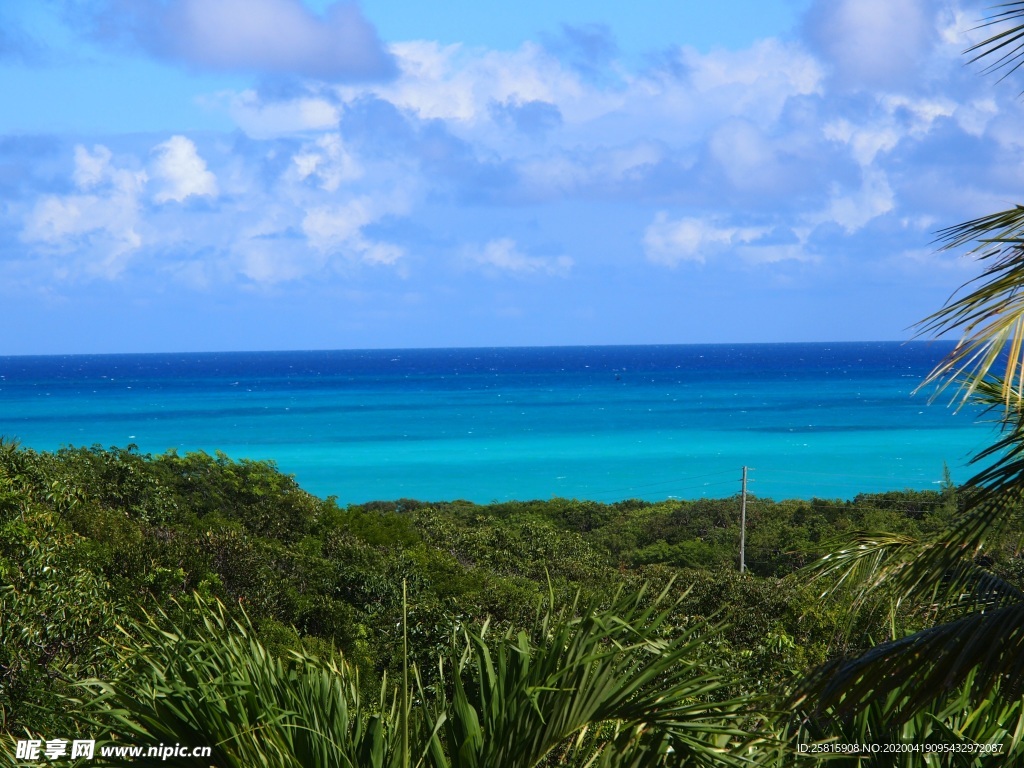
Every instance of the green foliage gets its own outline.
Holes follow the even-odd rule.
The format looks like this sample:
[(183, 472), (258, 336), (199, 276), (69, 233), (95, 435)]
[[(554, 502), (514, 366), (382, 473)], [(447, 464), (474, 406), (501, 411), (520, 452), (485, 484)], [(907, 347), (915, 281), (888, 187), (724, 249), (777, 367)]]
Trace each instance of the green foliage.
[(122, 610), (108, 584), (87, 566), (80, 539), (70, 532), (49, 512), (28, 508), (20, 516), (0, 520), (0, 733), (40, 730), (61, 722), (66, 710), (60, 695), (74, 679), (94, 674), (105, 668), (110, 658), (100, 639), (111, 631)]
[[(829, 549), (837, 533), (876, 523), (915, 537), (938, 531), (970, 501), (949, 487), (938, 493), (903, 492), (859, 496), (852, 501), (751, 499), (748, 504), (748, 575), (737, 574), (738, 499), (603, 504), (563, 498), (482, 506), (466, 502), (377, 502), (343, 508), (305, 493), (269, 463), (230, 460), (221, 454), (141, 455), (133, 449), (68, 448), (49, 455), (0, 442), (0, 648), (0, 731), (38, 734), (71, 732), (75, 715), (64, 698), (82, 678), (117, 681), (130, 646), (114, 625), (132, 627), (143, 606), (176, 636), (203, 638), (209, 616), (190, 597), (195, 591), (235, 633), (237, 621), (286, 677), (311, 668), (313, 656), (335, 666), (369, 718), (393, 706), (391, 694), (381, 700), (382, 685), (413, 664), (417, 707), (447, 712), (461, 694), (482, 707), (487, 703), (473, 683), (458, 695), (453, 670), (487, 676), (474, 655), (486, 645), (492, 660), (504, 653), (508, 666), (523, 658), (520, 628), (534, 626), (539, 605), (549, 601), (584, 606), (595, 615), (614, 609), (616, 592), (638, 593), (649, 584), (635, 610), (654, 610), (655, 596), (665, 588), (673, 606), (665, 639), (694, 631), (714, 659), (721, 700), (789, 690), (794, 678), (838, 655), (856, 655), (892, 633), (884, 596), (858, 603), (859, 615), (848, 621), (843, 602), (820, 601), (822, 587), (793, 572)], [(600, 721), (549, 751), (545, 765), (568, 759), (601, 765), (608, 745), (637, 738), (648, 746), (636, 754), (657, 754), (649, 728), (644, 736), (617, 721)], [(1022, 525), (1013, 518), (998, 537), (988, 536), (983, 570), (1019, 587), (1024, 571), (1014, 545)], [(906, 601), (898, 622), (902, 633), (925, 627), (927, 617)], [(526, 632), (530, 653), (554, 654), (542, 633)], [(705, 626), (718, 620), (728, 625), (710, 634)], [(452, 658), (452, 631), (460, 640)]]
[[(396, 766), (393, 713), (396, 701), (382, 692), (379, 702), (366, 703), (362, 700), (357, 670), (340, 658), (323, 661), (303, 650), (292, 650), (285, 658), (274, 654), (258, 640), (248, 619), (233, 620), (223, 605), (197, 599), (191, 607), (203, 617), (201, 623), (183, 627), (163, 611), (122, 632), (115, 642), (116, 653), (129, 672), (118, 679), (84, 683), (95, 695), (82, 702), (82, 716), (88, 724), (127, 743), (165, 743), (212, 747), (211, 765), (242, 768), (261, 765), (302, 768), (316, 766), (354, 768)], [(146, 761), (135, 757), (109, 760), (109, 765), (147, 765)], [(152, 765), (194, 765), (193, 758), (166, 761), (153, 757)]]
[(117, 679), (84, 683), (95, 694), (81, 703), (85, 721), (122, 742), (212, 745), (211, 763), (218, 766), (400, 766), (413, 764), (443, 768), (533, 768), (551, 757), (603, 766), (739, 765), (764, 736), (748, 727), (758, 699), (751, 696), (723, 697), (732, 676), (718, 672), (705, 640), (715, 631), (702, 623), (681, 630), (671, 624), (674, 613), (664, 594), (650, 601), (641, 594), (615, 597), (609, 610), (572, 606), (540, 615), (530, 631), (508, 632), (496, 640), (488, 639), (486, 623), (479, 631), (464, 628), (440, 663), (451, 680), (432, 691), (417, 685), (417, 703), (384, 685), (376, 702), (362, 699), (357, 670), (341, 659), (324, 662), (304, 651), (292, 651), (285, 660), (272, 654), (255, 636), (249, 620), (232, 620), (223, 606), (194, 601), (203, 623), (184, 630), (163, 612), (123, 632), (115, 647), (127, 672)]
[[(969, 691), (974, 682), (973, 674), (965, 685), (940, 701), (934, 701), (908, 717), (893, 718), (891, 714), (900, 696), (898, 692), (876, 697), (852, 716), (839, 718), (834, 711), (813, 713), (801, 712), (793, 717), (791, 738), (794, 743), (808, 745), (825, 742), (850, 745), (879, 745), (879, 752), (832, 755), (827, 764), (843, 768), (978, 768), (982, 766), (1009, 766), (1021, 764), (1021, 737), (1024, 732), (1024, 700), (1002, 701), (999, 697), (978, 703), (972, 700)], [(882, 752), (882, 745), (905, 745), (912, 748), (901, 752)], [(805, 761), (811, 765), (821, 765), (820, 755)], [(964, 751), (953, 751), (961, 746)]]

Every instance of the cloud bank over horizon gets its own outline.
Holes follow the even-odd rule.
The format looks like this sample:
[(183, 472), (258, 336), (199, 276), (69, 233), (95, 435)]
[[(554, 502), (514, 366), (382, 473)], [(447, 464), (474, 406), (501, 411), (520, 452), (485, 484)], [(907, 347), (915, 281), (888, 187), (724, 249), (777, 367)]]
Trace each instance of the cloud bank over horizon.
[[(606, 327), (637, 341), (670, 339), (671, 286), (700, 313), (712, 298), (730, 290), (773, 319), (760, 327), (773, 337), (841, 334), (870, 295), (917, 294), (902, 311), (929, 311), (971, 273), (971, 263), (928, 248), (936, 229), (1016, 202), (1022, 179), (1019, 89), (964, 66), (962, 51), (977, 39), (978, 4), (931, 0), (818, 0), (794, 20), (790, 36), (767, 36), (733, 48), (687, 42), (635, 56), (619, 47), (613, 23), (571, 20), (511, 49), (419, 39), (382, 42), (364, 12), (351, 2), (305, 6), (298, 0), (106, 0), (73, 10), (84, 26), (63, 32), (80, 45), (75, 56), (116, 48), (118, 56), (144, 56), (193, 80), (198, 102), (230, 122), (231, 130), (188, 131), (167, 115), (165, 132), (80, 134), (72, 129), (0, 137), (0, 276), (9, 289), (57, 303), (127, 285), (137, 294), (220, 297), (269, 302), (334, 292), (376, 315), (387, 296), (397, 309), (369, 327), (365, 315), (345, 326), (369, 345), (395, 343), (419, 305), (452, 306), (426, 313), (444, 344), (465, 324), (492, 325), (497, 339), (536, 343), (538, 330), (522, 320), (538, 312), (563, 322), (553, 339), (589, 341)], [(895, 338), (918, 316), (893, 309), (865, 330), (869, 337)], [(832, 322), (775, 317), (785, 305), (805, 316), (832, 307)], [(203, 90), (203, 71), (231, 73), (233, 87)], [(694, 340), (701, 327), (678, 322), (679, 340)], [(707, 333), (736, 337), (740, 321)], [(660, 306), (646, 326), (633, 316)], [(829, 292), (852, 305), (838, 313)]]

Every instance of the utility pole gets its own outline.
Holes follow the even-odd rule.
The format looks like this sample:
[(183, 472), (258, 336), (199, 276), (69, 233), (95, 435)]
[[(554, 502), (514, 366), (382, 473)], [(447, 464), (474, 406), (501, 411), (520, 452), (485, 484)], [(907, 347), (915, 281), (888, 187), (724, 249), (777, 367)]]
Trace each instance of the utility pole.
[(742, 470), (741, 516), (740, 527), (741, 527), (740, 536), (740, 565), (739, 570), (742, 575), (745, 571), (745, 535), (746, 513), (747, 479), (747, 467), (743, 465)]

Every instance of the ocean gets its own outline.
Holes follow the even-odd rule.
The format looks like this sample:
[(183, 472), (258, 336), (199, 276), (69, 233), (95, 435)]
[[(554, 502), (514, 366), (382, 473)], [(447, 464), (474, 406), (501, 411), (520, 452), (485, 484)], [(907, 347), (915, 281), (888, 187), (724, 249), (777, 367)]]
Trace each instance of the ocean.
[(975, 410), (950, 408), (948, 394), (930, 405), (928, 394), (911, 393), (950, 345), (943, 343), (822, 343), (145, 354), (0, 357), (0, 435), (46, 451), (68, 445), (137, 446), (141, 452), (220, 450), (235, 459), (270, 459), (310, 492), (346, 503), (396, 499), (498, 501), (571, 497), (601, 501), (731, 496), (740, 490), (741, 467), (749, 467), (749, 492), (771, 498), (851, 498), (860, 492), (939, 488), (945, 463), (958, 483), (973, 474), (967, 458), (994, 440), (996, 429)]

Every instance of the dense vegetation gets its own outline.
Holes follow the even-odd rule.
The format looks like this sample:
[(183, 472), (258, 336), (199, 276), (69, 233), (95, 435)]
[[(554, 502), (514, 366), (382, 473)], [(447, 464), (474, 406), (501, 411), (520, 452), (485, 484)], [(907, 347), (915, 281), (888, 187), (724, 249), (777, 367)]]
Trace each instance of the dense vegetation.
[[(912, 540), (938, 535), (958, 514), (957, 490), (897, 492), (838, 500), (748, 500), (747, 576), (737, 574), (738, 499), (601, 504), (565, 498), (482, 506), (463, 501), (432, 503), (404, 500), (343, 507), (307, 494), (271, 464), (200, 454), (148, 456), (130, 449), (71, 448), (48, 454), (5, 443), (0, 450), (0, 727), (11, 736), (120, 732), (108, 713), (117, 683), (156, 694), (175, 656), (162, 655), (142, 688), (137, 665), (165, 629), (182, 643), (195, 642), (211, 659), (251, 648), (231, 646), (228, 637), (250, 636), (288, 679), (306, 679), (295, 667), (330, 671), (351, 696), (350, 709), (368, 719), (393, 710), (397, 682), (413, 671), (408, 717), (424, 719), (430, 700), (439, 708), (481, 686), (474, 654), (509, 660), (504, 649), (521, 642), (540, 655), (554, 633), (588, 616), (607, 618), (590, 626), (589, 643), (608, 644), (612, 617), (643, 617), (632, 631), (677, 667), (684, 655), (695, 675), (679, 682), (678, 696), (719, 706), (713, 717), (701, 711), (707, 737), (770, 759), (767, 746), (753, 751), (749, 739), (786, 728), (776, 716), (796, 681), (830, 659), (857, 655), (879, 641), (928, 626), (928, 606), (905, 601), (893, 612), (885, 595), (862, 601), (851, 615), (848, 599), (820, 600), (830, 578), (813, 583), (802, 568), (833, 551), (839, 538), (858, 530), (886, 530)], [(984, 567), (1018, 585), (1023, 570), (1015, 548), (1021, 528), (1009, 528), (986, 549)], [(807, 741), (837, 732), (828, 717), (791, 727), (790, 738)], [(435, 737), (433, 765), (448, 765), (454, 734)], [(460, 665), (478, 675), (461, 693), (451, 667)], [(76, 685), (88, 679), (107, 681), (109, 698), (89, 699), (98, 689)], [(581, 749), (597, 749), (603, 741), (587, 729)], [(672, 690), (667, 667), (644, 685), (660, 682)], [(600, 720), (625, 723), (619, 709)], [(196, 665), (200, 650), (183, 657)]]
[[(41, 454), (0, 440), (0, 756), (10, 763), (17, 737), (65, 738), (91, 734), (128, 743), (180, 743), (214, 748), (208, 764), (222, 766), (513, 768), (563, 764), (579, 766), (789, 765), (926, 766), (1024, 765), (1024, 559), (1020, 554), (1024, 482), (1024, 209), (1019, 206), (940, 231), (945, 247), (971, 246), (984, 271), (921, 326), (925, 332), (958, 334), (962, 342), (928, 378), (996, 411), (1004, 435), (977, 458), (990, 461), (961, 489), (859, 496), (850, 501), (754, 501), (749, 508), (748, 575), (735, 573), (737, 500), (602, 504), (561, 499), (485, 506), (403, 500), (347, 507), (309, 496), (269, 464), (201, 454), (144, 456), (131, 449), (71, 449)], [(967, 52), (1011, 74), (1024, 62), (1024, 3), (1010, 2), (993, 8), (983, 26), (997, 25)], [(124, 759), (88, 763), (195, 765), (195, 760)], [(860, 743), (880, 751), (848, 751)]]

